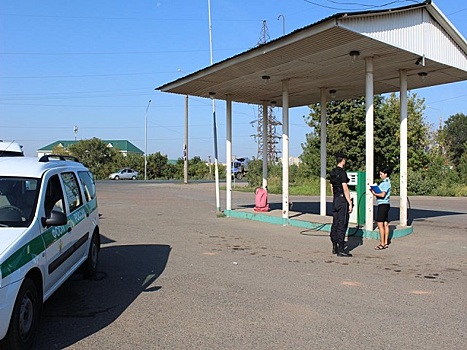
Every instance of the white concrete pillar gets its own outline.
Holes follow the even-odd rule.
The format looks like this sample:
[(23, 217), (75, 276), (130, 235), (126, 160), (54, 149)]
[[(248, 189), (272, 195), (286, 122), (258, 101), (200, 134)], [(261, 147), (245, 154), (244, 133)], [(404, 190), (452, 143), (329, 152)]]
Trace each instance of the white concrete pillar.
[(231, 204), (232, 182), (231, 172), (232, 150), (232, 105), (231, 96), (227, 94), (226, 99), (226, 210), (231, 210)]
[(327, 128), (327, 88), (321, 88), (321, 125), (320, 162), (320, 216), (326, 216), (326, 184), (327, 146), (326, 142)]
[(365, 57), (366, 69), (366, 97), (365, 95), (366, 103), (366, 158), (366, 203), (365, 226), (366, 231), (372, 231), (374, 227), (373, 224), (373, 196), (369, 190), (370, 186), (374, 180), (373, 176), (374, 172), (374, 90), (373, 83), (374, 85), (373, 68), (373, 57)]
[(407, 153), (408, 144), (407, 137), (408, 133), (407, 106), (408, 102), (407, 95), (407, 72), (401, 69), (400, 74), (400, 205), (400, 226), (407, 226), (407, 187), (408, 183), (407, 172)]
[(282, 134), (283, 132), (282, 139), (283, 146), (282, 153), (283, 181), (282, 188), (282, 216), (285, 220), (289, 218), (289, 94), (289, 80), (282, 80)]
[(263, 109), (262, 124), (263, 133), (262, 134), (262, 139), (261, 141), (263, 145), (263, 149), (262, 158), (263, 156), (262, 171), (263, 175), (262, 184), (263, 188), (266, 188), (268, 183), (267, 181), (268, 177), (268, 103), (266, 100), (262, 105)]

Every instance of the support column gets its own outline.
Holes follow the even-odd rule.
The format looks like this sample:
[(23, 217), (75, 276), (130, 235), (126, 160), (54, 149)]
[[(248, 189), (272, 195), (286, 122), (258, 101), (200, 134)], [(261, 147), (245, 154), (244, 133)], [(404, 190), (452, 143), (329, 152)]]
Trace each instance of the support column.
[(188, 182), (188, 110), (189, 112), (188, 103), (188, 95), (186, 95), (185, 98), (185, 129), (184, 136), (185, 140), (184, 147), (184, 183), (187, 184)]
[(407, 137), (408, 133), (407, 106), (408, 102), (407, 95), (407, 72), (401, 69), (400, 74), (400, 226), (407, 226), (407, 187), (408, 183), (407, 172), (407, 153), (408, 144)]
[(366, 97), (365, 95), (366, 103), (366, 153), (366, 204), (365, 227), (367, 231), (373, 231), (373, 196), (369, 190), (371, 184), (372, 185), (374, 180), (373, 176), (374, 172), (374, 104), (373, 57), (365, 57), (366, 69)]
[(289, 98), (288, 94), (289, 84), (289, 80), (282, 80), (282, 115), (283, 119), (282, 124), (282, 130), (283, 134), (282, 137), (283, 141), (282, 160), (283, 173), (282, 196), (282, 219), (289, 219), (289, 153)]
[(263, 129), (262, 138), (261, 142), (263, 143), (263, 151), (262, 158), (263, 156), (262, 171), (263, 175), (262, 184), (263, 188), (267, 188), (268, 170), (268, 114), (268, 103), (266, 100), (263, 104), (262, 129)]
[(326, 184), (327, 146), (326, 142), (327, 128), (327, 90), (326, 88), (321, 88), (321, 136), (320, 153), (321, 151), (320, 160), (320, 216), (326, 216)]
[(232, 105), (231, 96), (227, 94), (226, 99), (226, 210), (231, 210), (231, 205), (232, 183), (232, 178), (231, 173), (232, 163)]

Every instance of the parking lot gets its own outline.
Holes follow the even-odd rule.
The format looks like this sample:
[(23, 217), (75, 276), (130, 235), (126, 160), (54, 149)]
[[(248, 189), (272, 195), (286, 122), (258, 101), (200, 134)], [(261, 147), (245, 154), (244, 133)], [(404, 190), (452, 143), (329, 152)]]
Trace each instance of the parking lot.
[[(332, 255), (329, 238), (323, 233), (306, 232), (296, 228), (216, 216), (214, 184), (197, 184), (146, 183), (142, 181), (106, 182), (97, 184), (102, 240), (98, 274), (96, 280), (86, 280), (77, 273), (45, 304), (36, 349), (361, 349), (464, 349), (466, 341), (467, 269), (467, 198), (411, 198), (411, 211), (414, 234), (393, 241), (389, 249), (377, 252), (373, 249), (377, 241), (362, 239), (352, 251), (354, 258), (339, 258)], [(253, 193), (233, 192), (233, 205), (254, 203)], [(270, 196), (272, 202), (281, 197)]]

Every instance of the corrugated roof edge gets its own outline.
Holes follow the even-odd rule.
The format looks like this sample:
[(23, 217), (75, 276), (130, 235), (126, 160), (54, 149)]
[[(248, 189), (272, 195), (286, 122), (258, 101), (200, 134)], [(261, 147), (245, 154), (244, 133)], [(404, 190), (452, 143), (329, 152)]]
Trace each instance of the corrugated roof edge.
[(429, 6), (433, 6), (435, 11), (429, 11), (438, 21), (440, 19), (451, 28), (454, 34), (455, 31), (457, 39), (465, 43), (462, 36), (454, 27), (451, 23), (432, 2), (432, 0), (427, 0), (420, 3), (408, 5), (400, 7), (380, 10), (373, 10), (350, 12), (343, 12), (332, 15), (309, 25), (295, 30), (287, 34), (263, 44), (257, 46), (213, 64), (197, 71), (175, 80), (155, 88), (155, 90), (164, 91), (165, 88), (170, 85), (175, 84), (179, 81), (187, 79), (188, 77), (196, 75), (232, 59), (239, 57), (249, 52), (261, 49), (263, 47), (282, 40), (310, 28), (329, 21), (335, 19), (336, 23), (339, 18), (350, 16), (358, 16), (376, 14), (399, 11), (403, 11), (416, 8), (429, 8)]

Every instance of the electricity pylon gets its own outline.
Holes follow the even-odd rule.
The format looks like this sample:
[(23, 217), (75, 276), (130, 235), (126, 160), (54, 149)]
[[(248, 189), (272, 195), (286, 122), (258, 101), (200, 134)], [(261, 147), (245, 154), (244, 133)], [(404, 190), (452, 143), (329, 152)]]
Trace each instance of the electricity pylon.
[[(257, 159), (263, 159), (263, 151), (264, 147), (267, 147), (267, 162), (276, 162), (280, 153), (277, 147), (280, 137), (276, 128), (282, 124), (276, 119), (273, 106), (268, 106), (267, 111), (263, 111), (263, 105), (258, 105), (258, 116), (256, 121), (252, 122), (252, 124), (256, 122), (257, 126), (257, 132), (253, 136), (258, 146), (257, 153)], [(257, 46), (267, 43), (270, 38), (267, 25), (265, 20), (263, 20), (260, 36)], [(263, 130), (263, 113), (267, 112), (267, 130)], [(263, 135), (265, 132), (267, 136), (265, 145), (263, 142)]]

